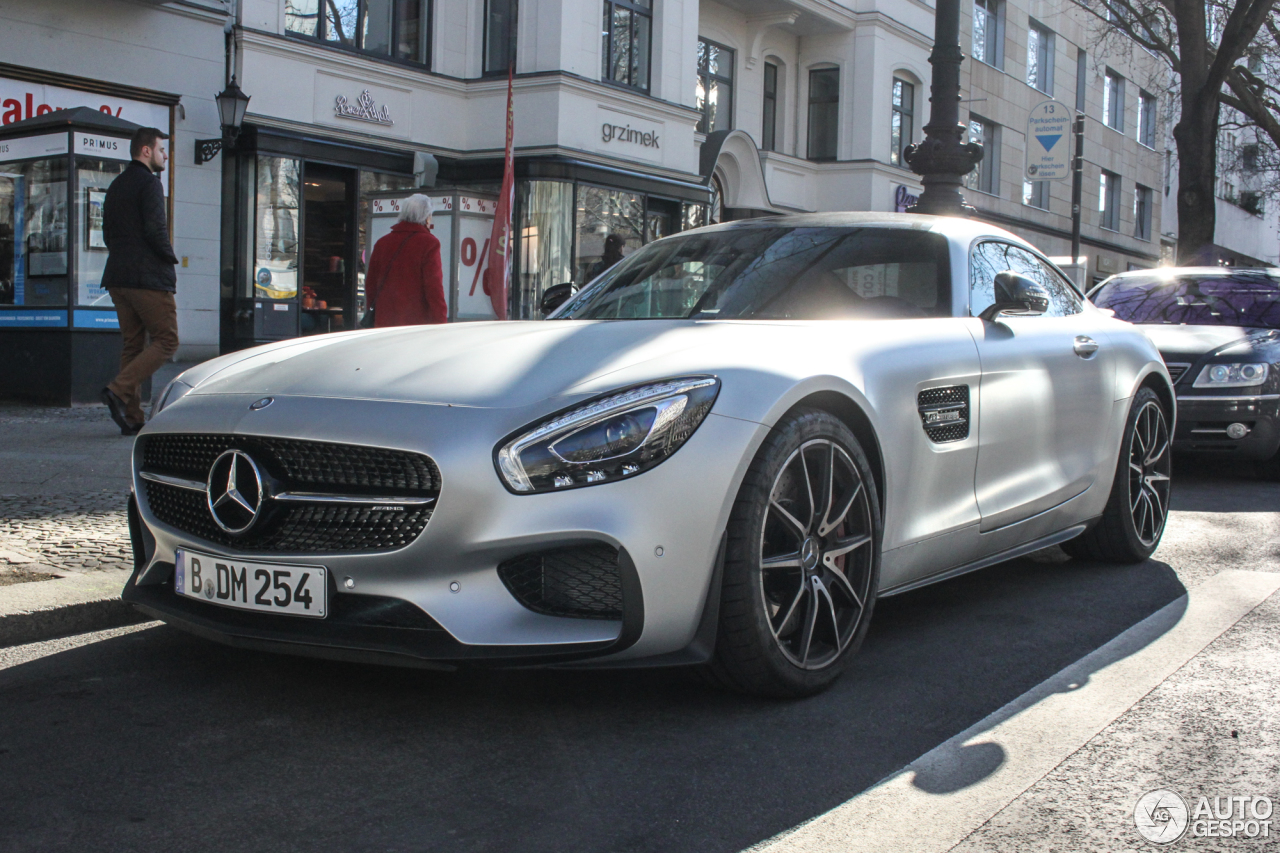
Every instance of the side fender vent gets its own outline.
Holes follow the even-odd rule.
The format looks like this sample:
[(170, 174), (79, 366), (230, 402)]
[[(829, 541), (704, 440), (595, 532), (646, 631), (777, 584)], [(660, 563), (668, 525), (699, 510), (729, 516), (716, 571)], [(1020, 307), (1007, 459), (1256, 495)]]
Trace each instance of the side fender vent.
[(918, 409), (926, 435), (936, 444), (968, 439), (970, 416), (969, 385), (934, 387), (921, 391), (918, 396)]

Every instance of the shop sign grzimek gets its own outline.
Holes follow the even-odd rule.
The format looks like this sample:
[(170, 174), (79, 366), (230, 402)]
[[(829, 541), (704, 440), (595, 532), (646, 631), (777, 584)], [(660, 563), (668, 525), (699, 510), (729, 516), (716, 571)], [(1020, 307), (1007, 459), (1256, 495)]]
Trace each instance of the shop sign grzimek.
[(660, 123), (656, 123), (602, 107), (598, 111), (598, 126), (597, 149), (612, 154), (658, 161), (663, 158), (663, 146), (664, 126)]

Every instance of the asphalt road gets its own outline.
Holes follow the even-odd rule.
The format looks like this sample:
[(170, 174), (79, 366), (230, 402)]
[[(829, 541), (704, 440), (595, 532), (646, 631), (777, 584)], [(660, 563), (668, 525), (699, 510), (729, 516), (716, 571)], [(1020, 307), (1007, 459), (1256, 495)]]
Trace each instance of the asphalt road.
[(1250, 480), (1246, 473), (1182, 466), (1175, 496), (1177, 513), (1157, 559), (1130, 568), (1024, 559), (880, 603), (864, 648), (840, 684), (822, 696), (799, 702), (764, 702), (715, 692), (684, 671), (478, 671), (444, 674), (293, 659), (224, 648), (161, 626), (126, 630), (74, 648), (32, 647), (0, 673), (0, 850), (470, 851), (737, 851), (832, 808), (978, 720), (1175, 599), (1194, 581), (1228, 568), (1259, 569), (1257, 544), (1275, 536), (1280, 487)]

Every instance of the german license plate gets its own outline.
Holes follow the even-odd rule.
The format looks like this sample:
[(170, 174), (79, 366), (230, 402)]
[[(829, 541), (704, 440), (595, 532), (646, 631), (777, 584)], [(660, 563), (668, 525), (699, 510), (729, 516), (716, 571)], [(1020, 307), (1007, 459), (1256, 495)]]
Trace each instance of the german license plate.
[(180, 549), (175, 554), (175, 591), (180, 595), (215, 604), (246, 610), (322, 618), (326, 615), (327, 582), (326, 567), (271, 564), (245, 561)]

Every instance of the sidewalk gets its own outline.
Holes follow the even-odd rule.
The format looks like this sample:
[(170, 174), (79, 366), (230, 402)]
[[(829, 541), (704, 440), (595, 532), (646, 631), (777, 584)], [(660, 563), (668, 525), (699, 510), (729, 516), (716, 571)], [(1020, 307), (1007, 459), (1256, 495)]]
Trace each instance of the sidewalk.
[[(140, 622), (140, 614), (119, 600), (119, 592), (133, 567), (126, 515), (133, 439), (121, 435), (103, 406), (60, 408), (0, 404), (0, 648)], [(154, 377), (155, 393), (190, 364), (166, 364)]]

